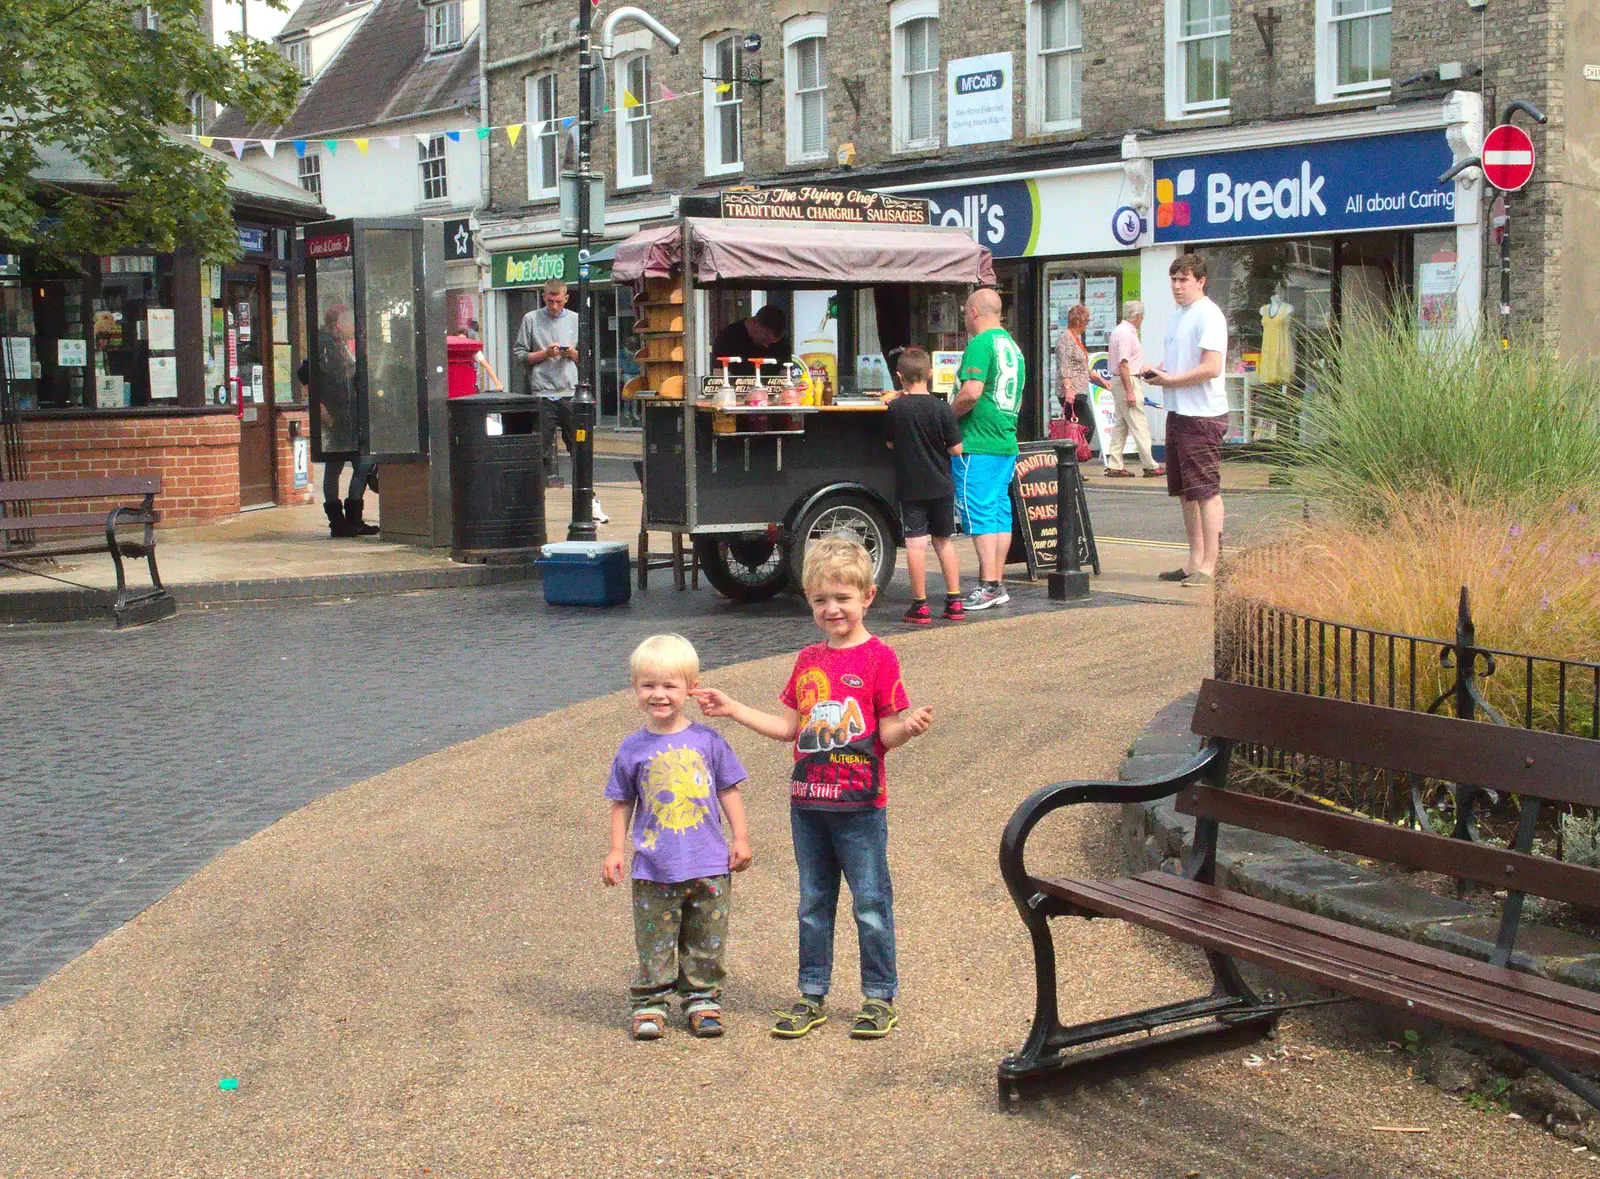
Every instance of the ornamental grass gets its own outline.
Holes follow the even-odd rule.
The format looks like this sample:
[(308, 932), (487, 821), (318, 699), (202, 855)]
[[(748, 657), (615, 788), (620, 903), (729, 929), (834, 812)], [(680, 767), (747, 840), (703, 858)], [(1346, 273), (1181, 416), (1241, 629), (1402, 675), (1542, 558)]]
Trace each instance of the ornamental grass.
[[(1249, 629), (1240, 615), (1254, 602), (1343, 625), (1447, 641), (1454, 638), (1460, 587), (1468, 587), (1478, 646), (1560, 660), (1600, 661), (1600, 512), (1587, 500), (1559, 499), (1536, 509), (1507, 503), (1464, 502), (1455, 487), (1438, 486), (1404, 493), (1392, 488), (1363, 497), (1362, 518), (1323, 513), (1236, 557), (1226, 568), (1219, 597), (1219, 626), (1236, 634)], [(1555, 663), (1534, 664), (1532, 720), (1536, 727), (1593, 735), (1600, 675), (1589, 669), (1570, 669), (1564, 686)], [(1391, 681), (1388, 654), (1381, 650), (1370, 667), (1363, 637), (1352, 669), (1348, 648), (1342, 658), (1341, 673), (1359, 677), (1359, 697), (1387, 702), (1390, 683), (1396, 682), (1395, 700), (1405, 707), (1412, 673), (1408, 646), (1400, 645)], [(1501, 658), (1498, 673), (1482, 681), (1483, 694), (1514, 724), (1528, 723), (1527, 663)], [(1440, 667), (1437, 646), (1418, 647), (1415, 671), (1421, 708), (1451, 685), (1455, 673)], [(1333, 650), (1301, 653), (1302, 671), (1314, 684), (1335, 674)]]

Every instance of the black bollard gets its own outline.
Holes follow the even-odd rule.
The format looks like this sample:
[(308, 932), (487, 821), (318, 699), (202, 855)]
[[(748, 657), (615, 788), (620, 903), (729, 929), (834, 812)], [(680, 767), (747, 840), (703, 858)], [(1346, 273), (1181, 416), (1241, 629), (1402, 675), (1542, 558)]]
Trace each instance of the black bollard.
[(1057, 474), (1056, 510), (1057, 514), (1057, 543), (1055, 568), (1048, 576), (1048, 593), (1051, 600), (1078, 600), (1090, 596), (1089, 574), (1081, 568), (1079, 557), (1080, 536), (1077, 512), (1078, 482), (1081, 477), (1076, 456), (1076, 443), (1064, 442), (1055, 446)]

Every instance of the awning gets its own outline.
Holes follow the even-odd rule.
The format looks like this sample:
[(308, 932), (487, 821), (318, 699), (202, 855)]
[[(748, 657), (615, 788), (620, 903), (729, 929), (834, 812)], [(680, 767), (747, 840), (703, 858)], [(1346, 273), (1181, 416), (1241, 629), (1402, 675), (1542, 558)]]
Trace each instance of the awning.
[(641, 230), (616, 246), (612, 274), (616, 282), (637, 282), (646, 277), (669, 277), (677, 265), (681, 252), (681, 229), (676, 223)]
[[(815, 284), (862, 285), (901, 283), (967, 285), (994, 284), (995, 276), (991, 254), (960, 228), (841, 227), (813, 225), (795, 226), (696, 218), (689, 220), (693, 244), (695, 279), (698, 283), (771, 281)], [(670, 275), (681, 258), (681, 230), (674, 225), (642, 231), (618, 246), (614, 277), (620, 283)]]

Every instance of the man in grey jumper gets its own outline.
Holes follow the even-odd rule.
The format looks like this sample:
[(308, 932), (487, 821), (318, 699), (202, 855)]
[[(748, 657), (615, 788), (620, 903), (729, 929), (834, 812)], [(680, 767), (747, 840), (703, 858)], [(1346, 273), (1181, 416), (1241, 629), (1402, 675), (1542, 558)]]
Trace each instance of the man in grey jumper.
[[(554, 436), (558, 428), (570, 457), (574, 446), (574, 419), (572, 403), (578, 376), (577, 362), (578, 314), (566, 308), (568, 289), (561, 279), (549, 279), (542, 289), (543, 306), (523, 316), (512, 349), (516, 364), (527, 373), (528, 394), (546, 399), (545, 411), (541, 416), (541, 433), (547, 485), (552, 483), (555, 472)], [(594, 518), (601, 523), (608, 521), (596, 496), (594, 503)]]

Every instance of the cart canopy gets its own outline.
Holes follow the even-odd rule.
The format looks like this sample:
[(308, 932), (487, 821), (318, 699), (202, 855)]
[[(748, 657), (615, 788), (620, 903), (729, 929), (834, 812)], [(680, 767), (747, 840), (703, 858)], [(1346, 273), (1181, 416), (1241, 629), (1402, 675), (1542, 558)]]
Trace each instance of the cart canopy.
[[(763, 281), (810, 284), (865, 285), (904, 283), (963, 285), (993, 284), (995, 275), (991, 254), (960, 228), (805, 225), (695, 218), (689, 220), (696, 283), (758, 283)], [(613, 277), (621, 283), (671, 275), (681, 260), (681, 227), (670, 225), (641, 231), (617, 246)]]

